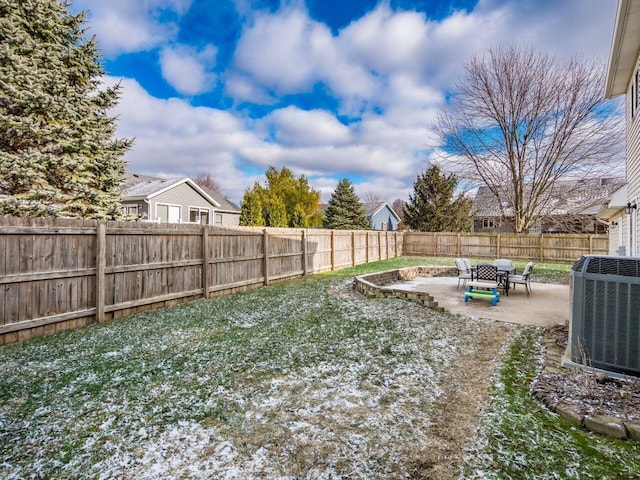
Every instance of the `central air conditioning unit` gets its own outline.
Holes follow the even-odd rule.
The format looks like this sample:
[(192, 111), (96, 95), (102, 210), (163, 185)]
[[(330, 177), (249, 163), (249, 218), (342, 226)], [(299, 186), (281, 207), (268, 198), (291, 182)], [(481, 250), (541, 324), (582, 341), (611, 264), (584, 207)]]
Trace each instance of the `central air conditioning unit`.
[(612, 256), (583, 256), (573, 266), (571, 271), (569, 343), (563, 364), (567, 366), (578, 366), (583, 365), (612, 372), (640, 376), (640, 258)]

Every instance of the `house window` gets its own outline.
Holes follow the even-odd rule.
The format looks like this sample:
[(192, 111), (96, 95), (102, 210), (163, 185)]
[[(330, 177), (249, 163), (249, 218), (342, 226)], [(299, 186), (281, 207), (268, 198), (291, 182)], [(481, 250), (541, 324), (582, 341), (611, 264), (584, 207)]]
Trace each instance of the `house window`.
[(490, 218), (484, 218), (483, 221), (483, 228), (486, 229), (494, 228), (494, 220)]
[(529, 233), (532, 234), (541, 234), (542, 232), (542, 226), (541, 221), (538, 221), (532, 225), (529, 229)]
[(162, 223), (180, 223), (180, 206), (163, 204), (156, 204), (156, 216), (158, 220)]
[(386, 222), (382, 222), (381, 225), (381, 230), (385, 231), (389, 228), (387, 228), (387, 224)]
[(189, 207), (189, 223), (199, 223), (205, 225), (209, 225), (209, 210), (201, 208), (193, 207)]
[(215, 224), (218, 225), (222, 225), (223, 223), (223, 215), (221, 214), (215, 214)]
[(138, 214), (138, 206), (136, 205), (126, 205), (124, 206), (123, 207), (123, 211), (124, 215), (129, 216), (137, 216)]

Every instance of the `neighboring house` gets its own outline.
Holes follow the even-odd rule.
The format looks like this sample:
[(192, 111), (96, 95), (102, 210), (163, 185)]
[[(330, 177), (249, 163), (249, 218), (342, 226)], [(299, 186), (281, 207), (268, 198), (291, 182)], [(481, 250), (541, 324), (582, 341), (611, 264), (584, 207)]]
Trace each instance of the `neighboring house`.
[(235, 226), (239, 225), (240, 209), (236, 206), (215, 192), (201, 187), (188, 177), (165, 179), (136, 174), (127, 173), (122, 196), (122, 203), (125, 213), (133, 216), (140, 215), (143, 219), (165, 223), (196, 223), (208, 225)]
[(240, 207), (224, 197), (216, 191), (205, 187), (200, 187), (212, 198), (220, 205), (216, 207), (213, 219), (214, 220), (213, 225), (231, 226), (239, 226), (241, 211)]
[[(401, 220), (400, 218), (387, 202), (369, 202), (362, 204), (366, 217), (371, 221), (371, 230), (386, 230), (390, 231), (398, 229), (398, 225)], [(328, 204), (322, 203), (318, 205), (318, 213), (324, 216)]]
[[(605, 199), (624, 184), (624, 179), (618, 177), (559, 182), (551, 196), (543, 216), (527, 233), (608, 233), (608, 222), (599, 221), (597, 215)], [(477, 191), (471, 211), (473, 219), (473, 232), (514, 232), (512, 211), (507, 202), (503, 202), (505, 217), (501, 216), (500, 209), (494, 196), (486, 186), (482, 186)]]
[(605, 88), (605, 97), (610, 99), (625, 94), (626, 124), (626, 190), (611, 196), (601, 215), (617, 227), (617, 240), (612, 253), (617, 253), (618, 247), (622, 247), (626, 255), (640, 256), (640, 243), (638, 239), (639, 218), (637, 205), (640, 200), (640, 65), (640, 2), (629, 0), (619, 0), (607, 72)]
[(362, 204), (367, 217), (370, 221), (372, 230), (392, 231), (398, 229), (398, 225), (400, 221), (400, 218), (397, 214), (387, 202), (370, 202)]

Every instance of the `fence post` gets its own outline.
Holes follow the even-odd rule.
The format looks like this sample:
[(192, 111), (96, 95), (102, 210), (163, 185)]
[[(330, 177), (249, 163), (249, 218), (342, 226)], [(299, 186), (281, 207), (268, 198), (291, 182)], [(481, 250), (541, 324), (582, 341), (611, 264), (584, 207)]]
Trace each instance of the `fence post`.
[(386, 257), (388, 260), (389, 256), (389, 238), (388, 231), (385, 231), (385, 238), (386, 246), (385, 244), (386, 253)]
[(209, 288), (209, 277), (210, 279), (209, 271), (210, 267), (209, 262), (209, 251), (208, 242), (209, 234), (207, 225), (204, 225), (202, 232), (202, 247), (203, 257), (202, 274), (202, 278), (203, 298), (208, 300)]
[(382, 232), (378, 231), (378, 260), (382, 260), (382, 254), (381, 237), (381, 233)]
[(398, 255), (398, 233), (396, 230), (394, 233), (394, 248), (395, 256), (397, 259)]
[(352, 266), (355, 266), (356, 264), (356, 235), (355, 231), (352, 231)]
[(544, 259), (544, 244), (543, 235), (541, 232), (539, 239), (539, 253), (540, 263), (543, 263)]
[(96, 295), (96, 322), (101, 323), (105, 321), (105, 298), (106, 294), (105, 289), (106, 252), (106, 223), (101, 221), (96, 224), (96, 277), (95, 281)]
[(589, 235), (589, 255), (592, 255), (593, 253), (593, 235)]
[(335, 271), (335, 230), (332, 230), (331, 233), (331, 271)]
[(462, 256), (461, 251), (461, 236), (459, 232), (457, 235), (457, 252), (456, 256), (459, 257), (461, 257)]
[(263, 231), (263, 249), (264, 249), (263, 268), (264, 284), (266, 287), (269, 283), (268, 275), (269, 261), (269, 243), (268, 232), (266, 228)]
[(308, 252), (307, 239), (306, 230), (302, 229), (302, 247), (303, 257), (302, 261), (303, 269), (303, 275), (306, 276), (308, 275), (308, 271), (307, 260)]
[(496, 242), (496, 258), (500, 258), (500, 246), (501, 234), (499, 233), (497, 233)]
[(365, 238), (366, 256), (366, 262), (368, 265), (369, 261), (369, 231), (366, 231), (365, 234)]

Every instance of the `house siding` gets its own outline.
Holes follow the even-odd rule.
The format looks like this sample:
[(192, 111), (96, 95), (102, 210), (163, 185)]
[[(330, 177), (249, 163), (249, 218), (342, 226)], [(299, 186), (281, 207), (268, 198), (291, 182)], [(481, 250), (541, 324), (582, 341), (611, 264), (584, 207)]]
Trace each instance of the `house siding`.
[[(632, 98), (631, 89), (640, 65), (640, 55), (636, 60), (636, 67), (628, 85), (625, 101), (626, 111), (626, 162), (627, 168), (626, 172), (627, 180), (627, 193), (629, 201), (636, 204), (640, 203), (640, 111), (637, 111), (634, 118), (632, 118)], [(626, 231), (626, 238), (623, 244), (627, 246), (629, 255), (640, 256), (640, 245), (638, 245), (638, 212), (636, 208), (632, 215), (624, 215), (620, 222)]]
[(209, 210), (209, 223), (213, 225), (214, 211), (213, 206), (199, 193), (186, 183), (183, 183), (159, 195), (155, 196), (150, 200), (151, 206), (151, 213), (150, 220), (157, 220), (157, 205), (161, 204), (176, 205), (181, 207), (180, 212), (180, 222), (183, 223), (189, 222), (189, 207), (197, 207)]
[(239, 226), (240, 214), (238, 213), (221, 212), (216, 210), (214, 220), (214, 225), (221, 226)]
[[(397, 230), (398, 221), (394, 215), (388, 207), (387, 205), (370, 217), (373, 230), (388, 230), (390, 231)], [(383, 224), (387, 224), (385, 228), (383, 228)]]
[[(484, 216), (486, 217), (474, 217), (472, 231), (478, 233), (510, 233), (514, 231), (512, 222), (508, 219), (502, 219), (498, 217)], [(484, 221), (485, 219), (493, 221), (493, 227), (484, 227), (485, 222)]]

